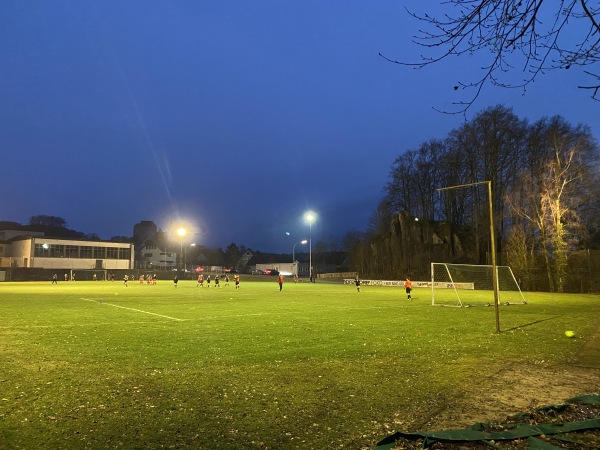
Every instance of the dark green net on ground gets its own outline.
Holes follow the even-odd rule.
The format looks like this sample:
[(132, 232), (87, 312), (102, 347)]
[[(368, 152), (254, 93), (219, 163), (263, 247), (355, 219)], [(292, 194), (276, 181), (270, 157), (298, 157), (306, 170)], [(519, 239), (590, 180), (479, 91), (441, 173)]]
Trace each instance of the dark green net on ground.
[[(520, 440), (521, 448), (552, 449), (563, 448), (548, 442), (540, 437), (552, 436), (555, 440), (565, 442), (568, 448), (573, 448), (571, 444), (577, 445), (581, 443), (574, 439), (572, 434), (595, 430), (600, 430), (600, 395), (592, 394), (572, 398), (561, 404), (539, 408), (530, 413), (520, 413), (507, 419), (506, 423), (478, 423), (464, 429), (409, 433), (397, 432), (379, 441), (374, 450), (389, 450), (397, 447), (398, 441), (420, 443), (420, 448), (431, 448), (434, 444), (466, 442), (478, 442), (491, 448), (504, 448), (498, 442), (506, 442)], [(575, 405), (585, 408), (587, 414), (595, 417), (583, 420), (561, 421), (561, 413)], [(546, 417), (559, 419), (543, 423), (531, 423)], [(562, 436), (569, 433), (568, 437)], [(585, 443), (584, 447), (590, 448)]]

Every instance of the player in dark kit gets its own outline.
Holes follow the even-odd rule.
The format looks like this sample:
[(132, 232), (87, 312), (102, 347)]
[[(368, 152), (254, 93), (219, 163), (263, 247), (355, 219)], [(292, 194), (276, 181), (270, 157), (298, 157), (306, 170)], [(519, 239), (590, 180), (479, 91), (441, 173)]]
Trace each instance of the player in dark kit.
[(361, 282), (358, 276), (356, 276), (355, 279), (355, 284), (358, 292), (360, 292), (360, 286)]

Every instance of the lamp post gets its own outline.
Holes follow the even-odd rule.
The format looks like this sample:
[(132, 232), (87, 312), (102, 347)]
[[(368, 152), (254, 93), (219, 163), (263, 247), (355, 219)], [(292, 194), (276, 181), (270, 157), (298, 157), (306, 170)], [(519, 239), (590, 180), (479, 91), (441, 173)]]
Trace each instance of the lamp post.
[[(194, 270), (194, 265), (193, 262), (190, 270), (190, 272), (194, 273), (193, 272)], [(196, 246), (196, 243), (192, 243), (191, 242), (190, 247), (192, 247), (192, 248)], [(186, 262), (187, 260), (187, 256), (185, 260)], [(193, 251), (192, 254), (193, 256)], [(192, 276), (193, 278), (193, 275)]]
[[(177, 230), (177, 233), (180, 237), (180, 261), (183, 257), (183, 239), (187, 232), (185, 228), (181, 227)], [(181, 262), (180, 265), (181, 267)], [(185, 272), (185, 267), (184, 270)]]
[(292, 263), (294, 267), (295, 270), (295, 274), (293, 275), (297, 276), (298, 274), (296, 262), (295, 257), (295, 246), (299, 244), (304, 245), (308, 242), (307, 240), (303, 240), (299, 242), (298, 242), (293, 245), (293, 258)]
[(307, 211), (304, 216), (305, 220), (309, 223), (309, 278), (312, 282), (313, 273), (312, 266), (312, 224), (316, 217), (315, 213), (311, 212), (313, 211)]

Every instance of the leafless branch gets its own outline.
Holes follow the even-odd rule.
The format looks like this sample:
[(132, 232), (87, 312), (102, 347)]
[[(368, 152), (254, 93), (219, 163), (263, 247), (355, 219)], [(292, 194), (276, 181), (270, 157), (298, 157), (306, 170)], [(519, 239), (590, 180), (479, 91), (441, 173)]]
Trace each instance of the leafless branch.
[[(436, 55), (422, 55), (418, 62), (400, 61), (379, 53), (387, 62), (421, 69), (449, 58), (488, 50), (492, 56), (489, 64), (483, 67), (481, 76), (476, 81), (458, 81), (453, 89), (475, 89), (469, 100), (452, 103), (461, 107), (457, 112), (441, 111), (448, 113), (465, 113), (480, 95), (484, 85), (491, 84), (499, 87), (524, 89), (539, 76), (556, 69), (568, 69), (574, 66), (590, 66), (600, 62), (600, 7), (588, 0), (561, 0), (557, 1), (533, 0), (447, 0), (442, 3), (450, 12), (437, 17), (427, 14), (419, 15), (407, 9), (408, 14), (426, 25), (413, 39), (414, 43), (428, 50), (442, 50)], [(524, 75), (520, 81), (506, 80), (506, 74), (515, 71), (516, 64), (522, 65), (521, 69)], [(600, 86), (579, 86), (593, 91), (592, 99), (598, 100)], [(584, 72), (594, 77), (598, 77), (590, 72)]]

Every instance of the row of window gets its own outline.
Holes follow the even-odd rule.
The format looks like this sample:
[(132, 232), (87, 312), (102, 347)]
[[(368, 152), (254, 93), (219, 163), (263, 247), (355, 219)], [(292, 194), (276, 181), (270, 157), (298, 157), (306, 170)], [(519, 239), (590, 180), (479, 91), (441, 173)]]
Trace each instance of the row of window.
[(40, 244), (36, 243), (34, 250), (34, 257), (70, 258), (99, 259), (120, 259), (131, 260), (131, 250), (129, 247), (125, 248), (121, 247), (107, 247), (87, 246), (52, 244)]
[[(170, 258), (174, 258), (175, 256), (175, 254), (171, 253), (159, 253), (159, 256), (162, 256)], [(145, 258), (151, 258), (155, 256), (155, 254), (153, 253), (148, 252), (141, 255)]]

